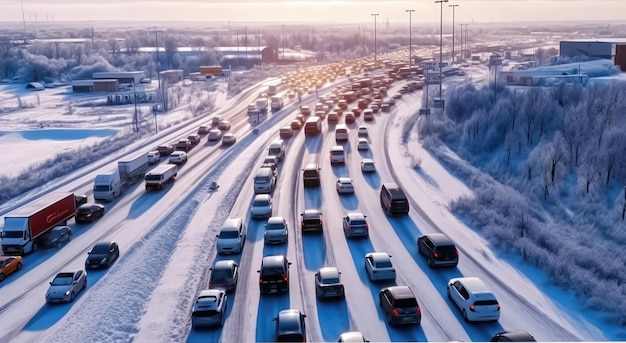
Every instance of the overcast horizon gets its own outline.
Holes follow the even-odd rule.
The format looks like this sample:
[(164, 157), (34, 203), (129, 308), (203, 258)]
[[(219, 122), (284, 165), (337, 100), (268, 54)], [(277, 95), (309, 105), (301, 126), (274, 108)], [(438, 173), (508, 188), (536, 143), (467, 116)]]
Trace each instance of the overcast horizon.
[[(141, 0), (111, 1), (105, 4), (95, 0), (0, 0), (0, 21), (22, 22), (23, 17), (26, 22), (83, 21), (170, 21), (267, 22), (323, 22), (364, 23), (373, 21), (372, 13), (378, 13), (377, 22), (409, 22), (407, 9), (413, 9), (412, 20), (413, 24), (439, 22), (441, 5), (429, 0), (417, 1), (398, 0), (394, 1), (358, 1), (354, 0), (334, 1), (328, 0), (306, 1), (282, 0), (233, 0), (229, 1), (191, 0), (184, 1), (162, 0), (147, 1)], [(449, 5), (460, 5), (454, 11), (456, 23), (483, 22), (617, 21), (626, 20), (626, 1), (614, 0), (595, 1), (577, 0), (568, 1), (564, 0), (457, 0), (443, 4), (443, 22), (452, 22), (452, 9)], [(22, 18), (22, 3), (24, 14)]]

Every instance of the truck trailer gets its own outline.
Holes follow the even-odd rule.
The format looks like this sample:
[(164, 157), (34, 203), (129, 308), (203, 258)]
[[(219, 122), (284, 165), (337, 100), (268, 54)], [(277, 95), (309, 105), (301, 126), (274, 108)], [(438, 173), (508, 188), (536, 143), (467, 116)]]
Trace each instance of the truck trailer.
[(40, 245), (39, 239), (47, 232), (57, 225), (67, 225), (67, 221), (76, 215), (76, 205), (74, 193), (50, 193), (30, 203), (25, 205), (9, 214), (5, 215), (4, 220), (4, 227), (2, 233), (2, 250), (4, 255), (21, 255), (30, 253), (36, 251)]
[(121, 194), (125, 188), (142, 179), (150, 166), (148, 155), (143, 152), (132, 157), (123, 159), (118, 161), (118, 168), (108, 173), (96, 175), (94, 182), (93, 192), (95, 200), (107, 201), (111, 201)]
[(178, 170), (178, 166), (171, 164), (164, 164), (156, 167), (149, 172), (145, 176), (145, 189), (150, 190), (155, 189), (160, 190), (164, 188), (166, 183), (173, 180), (177, 175)]

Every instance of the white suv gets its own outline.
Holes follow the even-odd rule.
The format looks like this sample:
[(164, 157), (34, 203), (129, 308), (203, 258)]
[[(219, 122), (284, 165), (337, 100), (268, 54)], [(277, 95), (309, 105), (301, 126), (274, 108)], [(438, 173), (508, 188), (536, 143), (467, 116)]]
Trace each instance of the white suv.
[(343, 146), (336, 145), (331, 148), (330, 153), (330, 160), (331, 164), (344, 164), (345, 162), (345, 155)]
[(497, 321), (500, 316), (500, 306), (495, 296), (479, 278), (473, 277), (465, 277), (463, 278), (454, 278), (449, 281), (447, 288), (447, 295), (456, 305), (460, 309), (464, 319), (468, 321)]
[(174, 151), (169, 157), (169, 163), (174, 164), (181, 164), (187, 162), (187, 153), (183, 151)]

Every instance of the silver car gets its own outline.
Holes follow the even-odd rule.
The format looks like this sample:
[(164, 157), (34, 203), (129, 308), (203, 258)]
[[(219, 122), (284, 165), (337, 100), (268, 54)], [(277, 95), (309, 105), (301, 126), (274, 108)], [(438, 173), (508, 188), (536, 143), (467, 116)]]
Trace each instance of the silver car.
[(323, 299), (331, 297), (344, 297), (345, 295), (344, 286), (341, 282), (340, 271), (335, 267), (321, 267), (315, 275), (316, 295), (318, 299)]
[(396, 271), (392, 264), (391, 260), (391, 256), (385, 252), (371, 252), (365, 255), (365, 268), (369, 277), (371, 281), (388, 280), (395, 280), (396, 276)]
[(192, 312), (192, 325), (194, 329), (203, 328), (218, 327), (224, 324), (227, 307), (227, 296), (225, 291), (220, 289), (210, 289), (201, 291), (197, 299)]
[(242, 252), (246, 237), (246, 228), (241, 218), (230, 218), (226, 220), (217, 236), (217, 241), (216, 245), (218, 254), (223, 254), (240, 253)]
[(286, 243), (288, 238), (288, 228), (286, 220), (282, 217), (270, 217), (266, 225), (265, 224), (264, 242), (267, 244), (279, 244)]
[(354, 189), (353, 182), (350, 178), (346, 177), (342, 177), (337, 180), (336, 185), (336, 189), (339, 194), (352, 194), (354, 193)]
[(268, 194), (257, 194), (254, 198), (252, 204), (251, 210), (251, 214), (252, 218), (267, 218), (271, 217), (272, 211), (272, 197)]
[(57, 274), (54, 279), (50, 282), (50, 286), (46, 294), (46, 299), (47, 303), (72, 302), (75, 298), (77, 294), (87, 287), (87, 276), (86, 272), (82, 270), (71, 272), (62, 272)]

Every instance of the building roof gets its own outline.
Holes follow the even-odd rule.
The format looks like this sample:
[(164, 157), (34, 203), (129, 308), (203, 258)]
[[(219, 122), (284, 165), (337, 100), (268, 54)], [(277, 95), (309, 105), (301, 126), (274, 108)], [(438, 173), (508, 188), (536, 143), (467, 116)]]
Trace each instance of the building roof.
[(622, 44), (626, 44), (626, 38), (590, 38), (586, 39), (575, 39), (561, 40), (561, 43), (571, 42), (578, 43), (609, 43)]

